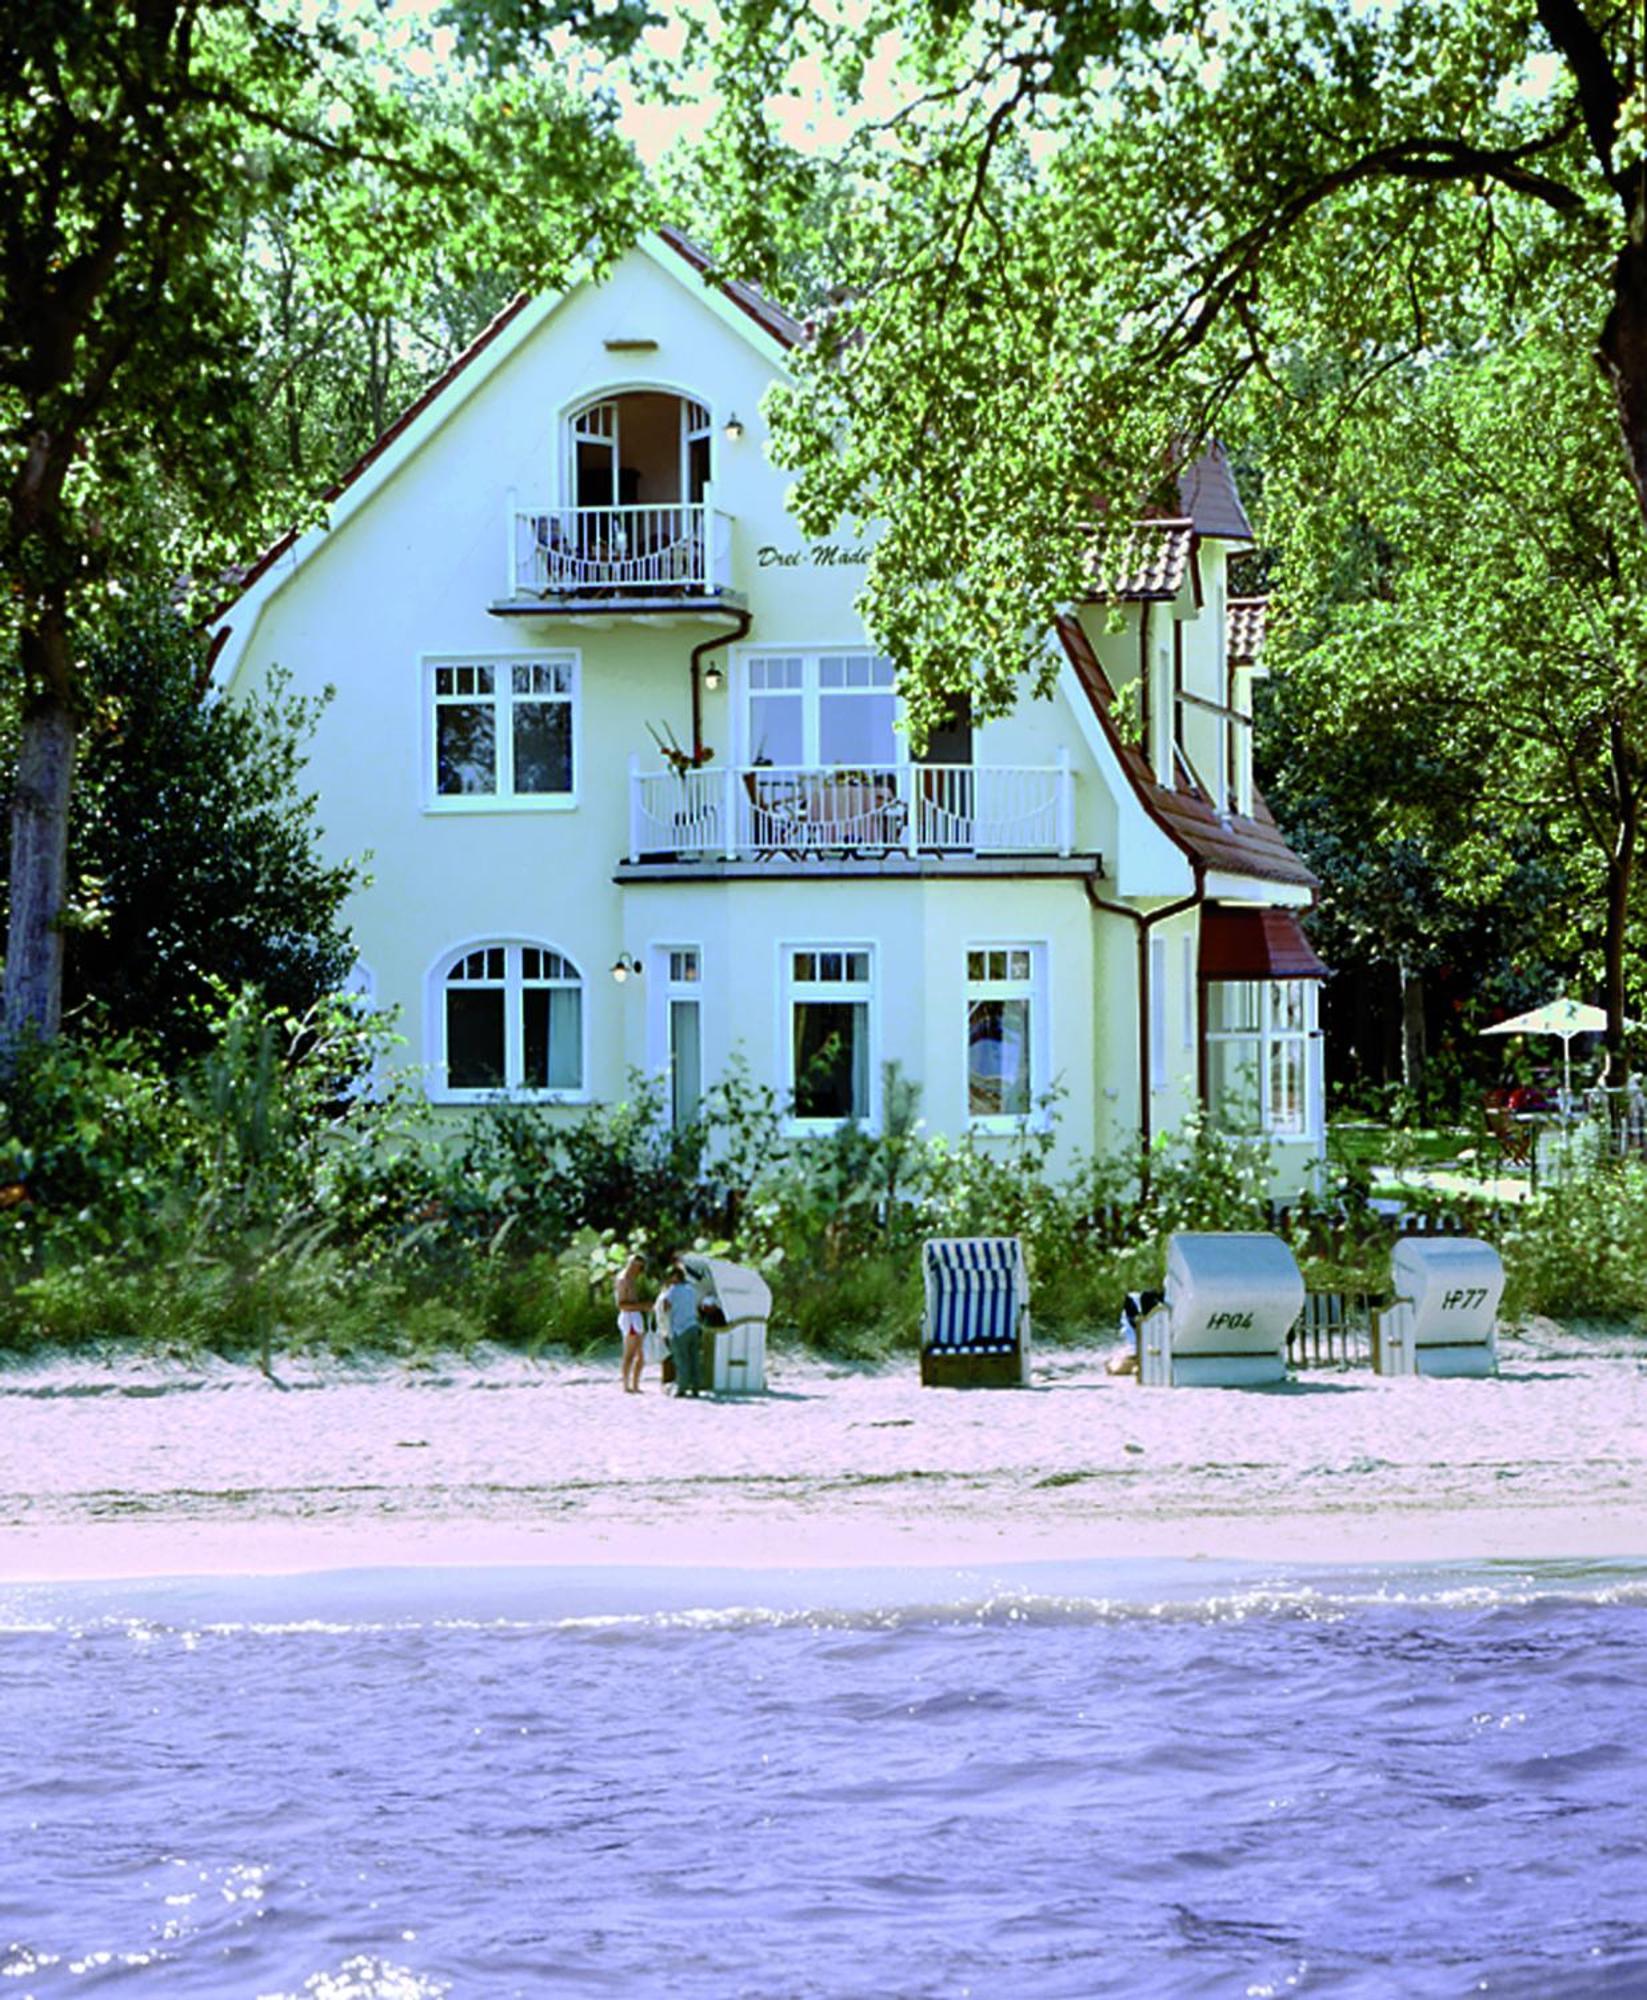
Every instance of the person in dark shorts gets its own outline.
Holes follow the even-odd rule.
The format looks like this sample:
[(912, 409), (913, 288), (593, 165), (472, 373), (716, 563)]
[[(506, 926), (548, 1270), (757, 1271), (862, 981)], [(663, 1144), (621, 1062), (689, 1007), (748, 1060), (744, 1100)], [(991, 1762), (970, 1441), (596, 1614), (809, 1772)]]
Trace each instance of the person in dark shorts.
[(658, 1299), (658, 1310), (667, 1312), (670, 1335), (670, 1350), (674, 1362), (676, 1397), (699, 1396), (702, 1388), (701, 1333), (697, 1292), (678, 1257), (670, 1265), (668, 1283)]

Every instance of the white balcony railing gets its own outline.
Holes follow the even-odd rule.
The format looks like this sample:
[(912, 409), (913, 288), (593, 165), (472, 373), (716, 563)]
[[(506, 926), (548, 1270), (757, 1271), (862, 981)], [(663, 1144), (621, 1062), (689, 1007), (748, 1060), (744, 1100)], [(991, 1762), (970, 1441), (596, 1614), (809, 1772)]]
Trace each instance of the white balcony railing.
[(517, 598), (592, 595), (660, 596), (716, 594), (730, 585), (731, 518), (703, 504), (512, 510), (512, 595)]
[(635, 758), (630, 767), (630, 860), (651, 856), (746, 858), (862, 853), (965, 854), (1033, 853), (1070, 855), (1074, 840), (1073, 773), (1066, 752), (1056, 765), (1039, 767), (899, 764), (841, 769), (758, 766), (707, 767), (683, 772), (641, 770)]

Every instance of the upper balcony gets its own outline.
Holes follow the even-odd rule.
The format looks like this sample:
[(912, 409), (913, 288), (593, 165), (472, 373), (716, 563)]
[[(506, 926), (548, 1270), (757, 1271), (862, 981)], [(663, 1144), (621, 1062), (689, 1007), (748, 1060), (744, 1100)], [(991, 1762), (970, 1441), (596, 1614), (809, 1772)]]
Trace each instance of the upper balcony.
[(1050, 866), (1071, 861), (1074, 848), (1074, 775), (1066, 752), (1055, 765), (1034, 767), (899, 763), (847, 769), (755, 765), (648, 771), (632, 759), (629, 784), (629, 868), (649, 871), (705, 864), (882, 864), (893, 873), (935, 864), (963, 869), (1012, 857), (1040, 857)]
[(732, 589), (732, 519), (714, 506), (715, 436), (708, 406), (691, 397), (656, 388), (607, 393), (574, 408), (561, 427), (560, 503), (521, 504), (510, 494), (508, 594), (490, 607), (497, 616), (568, 616), (597, 625), (635, 616), (650, 622), (679, 622), (744, 604)]
[(711, 608), (735, 601), (731, 581), (732, 517), (703, 503), (512, 508), (509, 598), (494, 610), (587, 612)]

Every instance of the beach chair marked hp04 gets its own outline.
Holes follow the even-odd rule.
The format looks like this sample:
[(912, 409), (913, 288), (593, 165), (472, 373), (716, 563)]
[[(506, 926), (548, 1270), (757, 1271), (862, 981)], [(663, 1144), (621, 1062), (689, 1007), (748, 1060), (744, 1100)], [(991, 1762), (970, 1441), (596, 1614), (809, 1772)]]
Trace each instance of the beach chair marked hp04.
[(1287, 1336), (1304, 1305), (1305, 1287), (1292, 1251), (1280, 1237), (1266, 1232), (1186, 1232), (1169, 1237), (1164, 1302), (1145, 1315), (1138, 1328), (1139, 1381), (1142, 1386), (1260, 1387), (1281, 1382), (1287, 1378)]
[(1027, 1268), (1019, 1238), (927, 1239), (922, 1255), (925, 1300), (921, 1350), (922, 1385), (963, 1387), (1024, 1386), (1029, 1380), (1031, 1330)]
[(1404, 1238), (1395, 1243), (1391, 1258), (1392, 1303), (1373, 1315), (1373, 1360), (1379, 1374), (1484, 1377), (1497, 1373), (1496, 1318), (1504, 1287), (1503, 1263), (1495, 1247), (1475, 1239), (1456, 1237)]
[(765, 1393), (766, 1346), (772, 1294), (763, 1276), (749, 1267), (693, 1253), (682, 1260), (688, 1276), (699, 1290), (703, 1345), (703, 1377), (713, 1394), (735, 1395)]

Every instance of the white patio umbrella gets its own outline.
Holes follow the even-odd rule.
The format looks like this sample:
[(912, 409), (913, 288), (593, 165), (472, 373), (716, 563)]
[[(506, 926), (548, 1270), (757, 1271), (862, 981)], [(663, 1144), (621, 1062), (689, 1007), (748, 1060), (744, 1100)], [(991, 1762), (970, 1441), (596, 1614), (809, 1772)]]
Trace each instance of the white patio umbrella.
[(1607, 1020), (1605, 1011), (1592, 1005), (1563, 998), (1481, 1030), (1482, 1035), (1536, 1034), (1557, 1036), (1562, 1040), (1564, 1104), (1571, 1105), (1570, 1044), (1574, 1036), (1606, 1032)]

